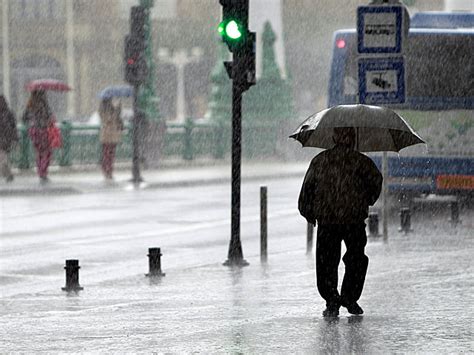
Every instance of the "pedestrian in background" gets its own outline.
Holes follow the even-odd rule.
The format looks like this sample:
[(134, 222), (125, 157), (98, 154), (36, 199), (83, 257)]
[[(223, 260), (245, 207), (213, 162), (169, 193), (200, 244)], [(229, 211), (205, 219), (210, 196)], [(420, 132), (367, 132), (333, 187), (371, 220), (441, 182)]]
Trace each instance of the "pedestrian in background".
[[(368, 265), (368, 258), (365, 254), (365, 247), (367, 240), (364, 221), (368, 216), (369, 206), (374, 204), (380, 195), (382, 182), (382, 176), (376, 166), (370, 158), (354, 150), (356, 134), (354, 128), (334, 128), (333, 140), (336, 146), (319, 154), (312, 160), (305, 177), (299, 198), (299, 210), (309, 223), (315, 224), (317, 220), (316, 269), (317, 287), (321, 296), (326, 302), (326, 308), (322, 315), (329, 317), (338, 315), (340, 306), (346, 307), (349, 313), (358, 315), (364, 312), (357, 302), (361, 295), (363, 288)], [(341, 244), (343, 240), (347, 249), (343, 259), (345, 266), (345, 272), (340, 295), (338, 291), (338, 268), (341, 256)]]
[(36, 161), (37, 171), (41, 183), (45, 183), (49, 181), (48, 176), (48, 169), (51, 161), (52, 151), (48, 133), (48, 128), (54, 125), (54, 117), (48, 103), (45, 90), (36, 90), (32, 92), (23, 115), (23, 122), (28, 128), (28, 133), (36, 152)]
[(16, 121), (14, 115), (9, 108), (6, 100), (4, 96), (0, 94), (0, 167), (2, 175), (6, 180), (8, 182), (12, 182), (14, 178), (11, 169), (8, 155), (11, 151), (13, 147), (19, 140), (18, 133), (16, 125)]
[(121, 117), (121, 105), (114, 106), (113, 102), (111, 98), (105, 98), (100, 102), (99, 113), (101, 122), (100, 139), (102, 146), (102, 169), (104, 176), (107, 180), (113, 179), (113, 166), (115, 158), (116, 146), (121, 140), (124, 127)]

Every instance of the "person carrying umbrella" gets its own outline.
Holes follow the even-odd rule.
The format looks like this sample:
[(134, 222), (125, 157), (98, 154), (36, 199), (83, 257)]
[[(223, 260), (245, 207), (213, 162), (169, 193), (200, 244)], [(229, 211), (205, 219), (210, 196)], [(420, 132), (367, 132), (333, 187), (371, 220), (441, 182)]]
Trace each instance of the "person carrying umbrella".
[(32, 91), (22, 118), (23, 122), (28, 128), (28, 132), (36, 152), (36, 162), (37, 170), (41, 183), (45, 183), (49, 181), (47, 176), (52, 154), (52, 146), (51, 148), (48, 132), (48, 128), (54, 124), (54, 117), (48, 103), (45, 90), (35, 90)]
[(101, 122), (100, 139), (102, 146), (102, 170), (104, 175), (107, 180), (113, 179), (113, 165), (115, 158), (116, 145), (121, 141), (122, 133), (124, 126), (121, 116), (121, 106), (114, 106), (111, 97), (107, 97), (103, 99), (102, 98), (99, 109), (99, 113)]
[[(356, 139), (356, 131), (353, 127), (334, 128), (333, 138), (335, 146), (317, 155), (312, 161), (304, 179), (298, 202), (299, 211), (310, 224), (318, 223), (317, 233), (316, 260), (317, 286), (320, 294), (326, 302), (326, 308), (323, 313), (324, 316), (337, 316), (341, 305), (346, 307), (350, 314), (362, 314), (363, 310), (357, 302), (361, 295), (368, 265), (368, 257), (363, 253), (367, 240), (364, 221), (368, 216), (369, 206), (374, 204), (378, 198), (382, 188), (382, 175), (370, 158), (354, 150)], [(340, 295), (337, 289), (338, 281), (338, 267), (341, 255), (341, 244), (344, 240), (347, 250), (343, 258), (345, 265), (345, 272)]]
[[(381, 106), (359, 105), (338, 105), (313, 114), (302, 123), (290, 137), (296, 139), (305, 147), (315, 147), (327, 149), (313, 159), (307, 172), (300, 192), (298, 206), (301, 213), (311, 225), (318, 222), (316, 250), (316, 273), (318, 290), (327, 306), (323, 313), (324, 316), (337, 316), (341, 305), (347, 308), (350, 314), (362, 314), (363, 310), (357, 303), (361, 295), (368, 266), (368, 259), (364, 251), (367, 240), (364, 221), (368, 216), (368, 207), (376, 203), (381, 191), (383, 178), (372, 160), (359, 152), (390, 151), (397, 152), (406, 147), (424, 142), (413, 130), (402, 117), (392, 110)], [(338, 267), (340, 260), (342, 240), (347, 250), (343, 258), (346, 267), (340, 295), (337, 288), (338, 282)]]
[(12, 182), (14, 178), (11, 170), (8, 155), (12, 149), (14, 145), (19, 140), (15, 117), (9, 108), (6, 100), (4, 96), (0, 94), (0, 167), (2, 174), (5, 178), (7, 182)]

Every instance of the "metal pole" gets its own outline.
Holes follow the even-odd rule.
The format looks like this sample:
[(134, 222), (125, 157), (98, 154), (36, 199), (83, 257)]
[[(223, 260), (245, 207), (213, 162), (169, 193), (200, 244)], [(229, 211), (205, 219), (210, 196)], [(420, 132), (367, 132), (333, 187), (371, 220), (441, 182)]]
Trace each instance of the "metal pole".
[[(73, 11), (73, 0), (67, 0), (66, 5), (66, 14), (67, 20), (66, 25), (67, 47), (67, 80), (70, 87), (74, 88), (75, 84), (75, 72), (74, 49), (74, 34)], [(67, 96), (67, 111), (69, 116), (74, 116), (76, 112), (75, 103), (74, 91), (70, 91)]]
[(186, 113), (185, 90), (185, 71), (184, 73), (186, 62), (187, 64), (186, 58), (187, 56), (185, 51), (182, 51), (181, 55), (184, 60), (178, 61), (177, 70), (177, 104), (176, 122), (181, 124), (185, 123)]
[(450, 222), (451, 220), (452, 225), (455, 226), (459, 223), (460, 223), (459, 214), (459, 206), (458, 201), (454, 201), (450, 203), (451, 217)]
[(260, 189), (260, 255), (263, 262), (267, 261), (267, 203), (267, 186), (261, 186)]
[(9, 39), (9, 0), (2, 0), (2, 28), (3, 50), (3, 83), (3, 93), (8, 103), (11, 104), (10, 99), (10, 62)]
[[(231, 218), (231, 237), (228, 254), (228, 259), (224, 264), (231, 266), (248, 266), (248, 262), (243, 259), (243, 255), (240, 237), (241, 180), (241, 161), (242, 109), (242, 95), (244, 91), (248, 89), (247, 67), (249, 63), (246, 63), (248, 56), (246, 55), (245, 48), (233, 51), (233, 61), (231, 67), (232, 89), (232, 169), (231, 167), (232, 175)], [(249, 5), (249, 0), (241, 0), (235, 4), (241, 10), (247, 12), (243, 25), (244, 30), (248, 28), (247, 18)], [(229, 63), (225, 62), (226, 70)]]
[(412, 231), (411, 226), (411, 212), (409, 207), (402, 207), (400, 211), (400, 226), (399, 230), (400, 232), (404, 232), (406, 234)]
[(229, 244), (228, 259), (224, 264), (230, 266), (245, 266), (249, 264), (243, 259), (243, 255), (240, 237), (240, 220), (241, 188), (241, 118), (242, 90), (241, 86), (234, 78), (232, 88), (232, 169), (231, 183), (232, 187), (231, 198), (231, 239)]
[(149, 248), (149, 254), (148, 252), (149, 262), (149, 273), (145, 276), (152, 277), (162, 277), (166, 274), (162, 272), (161, 265), (161, 248)]
[(306, 252), (307, 254), (311, 254), (312, 253), (313, 245), (314, 225), (312, 223), (307, 223), (307, 248)]
[(383, 237), (384, 241), (388, 241), (388, 203), (387, 198), (388, 180), (387, 182), (388, 176), (388, 164), (387, 153), (383, 151), (382, 162), (382, 174), (383, 178), (382, 189), (382, 198), (383, 206), (382, 211)]
[(378, 237), (379, 235), (379, 224), (378, 213), (376, 212), (370, 212), (368, 218), (369, 236), (372, 237)]
[(79, 265), (79, 261), (75, 259), (69, 259), (71, 260), (66, 260), (66, 265), (64, 268), (66, 271), (66, 283), (65, 287), (62, 288), (63, 291), (72, 292), (76, 292), (84, 289), (80, 286), (79, 281), (79, 271), (80, 267)]
[(144, 180), (140, 177), (139, 157), (139, 129), (141, 114), (138, 107), (138, 91), (140, 87), (138, 84), (134, 84), (134, 89), (133, 112), (134, 112), (132, 130), (133, 149), (132, 166), (132, 183), (137, 184)]

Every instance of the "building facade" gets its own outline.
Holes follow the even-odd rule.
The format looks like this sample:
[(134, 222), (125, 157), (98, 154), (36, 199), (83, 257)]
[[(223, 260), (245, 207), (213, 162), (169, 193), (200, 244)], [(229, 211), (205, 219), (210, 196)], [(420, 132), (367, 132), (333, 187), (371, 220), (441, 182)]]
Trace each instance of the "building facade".
[[(28, 81), (40, 78), (51, 78), (63, 80), (73, 85), (73, 91), (69, 94), (50, 93), (49, 98), (57, 116), (64, 117), (65, 115), (76, 116), (89, 112), (92, 107), (97, 105), (95, 98), (101, 87), (108, 84), (121, 81), (120, 75), (121, 55), (113, 55), (122, 52), (122, 35), (125, 31), (125, 27), (116, 14), (116, 0), (74, 0), (68, 4), (69, 0), (8, 0), (8, 14), (2, 18), (8, 20), (9, 50), (4, 49), (2, 37), (2, 56), (8, 51), (10, 66), (10, 103), (18, 116), (22, 111), (29, 96), (24, 87)], [(67, 5), (72, 5), (72, 18), (67, 16)], [(3, 12), (6, 0), (3, 0), (1, 12)], [(71, 97), (70, 103), (67, 94)]]
[[(0, 78), (2, 83), (8, 83), (12, 108), (20, 115), (29, 96), (24, 87), (27, 82), (34, 79), (48, 77), (64, 80), (72, 84), (74, 90), (68, 94), (50, 93), (50, 101), (58, 117), (76, 119), (87, 117), (98, 108), (97, 94), (104, 86), (123, 83), (123, 40), (129, 29), (128, 19), (130, 6), (137, 5), (140, 0), (0, 0), (0, 10), (2, 16), (0, 49), (4, 63)], [(221, 16), (221, 8), (217, 0), (155, 0), (153, 11), (153, 44), (155, 52), (157, 94), (160, 101), (159, 112), (170, 121), (177, 116), (177, 87), (184, 87), (186, 116), (203, 117), (207, 109), (210, 85), (209, 77), (217, 59), (217, 41), (216, 28)], [(281, 0), (281, 7), (284, 48), (284, 63), (292, 77), (297, 111), (303, 111), (320, 108), (324, 103), (330, 64), (332, 32), (337, 29), (355, 26), (355, 9), (369, 1), (347, 0), (342, 7), (339, 1), (323, 0)], [(184, 70), (184, 85), (177, 85), (177, 66), (170, 60), (175, 52), (185, 50), (190, 57), (196, 52), (199, 47), (199, 58), (188, 62)], [(443, 0), (412, 0), (411, 10), (443, 10)], [(250, 0), (258, 3), (262, 13), (277, 0)], [(160, 59), (160, 51), (169, 57)]]

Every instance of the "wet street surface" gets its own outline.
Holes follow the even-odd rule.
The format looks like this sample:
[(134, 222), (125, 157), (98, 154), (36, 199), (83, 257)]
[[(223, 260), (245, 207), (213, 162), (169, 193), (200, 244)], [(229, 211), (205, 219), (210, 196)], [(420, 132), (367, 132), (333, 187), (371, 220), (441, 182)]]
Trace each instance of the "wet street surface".
[[(360, 303), (366, 313), (362, 316), (350, 316), (343, 307), (339, 318), (325, 319), (320, 315), (325, 306), (315, 287), (314, 252), (306, 256), (306, 224), (295, 209), (301, 179), (287, 179), (268, 182), (268, 262), (262, 265), (259, 254), (259, 182), (245, 183), (242, 192), (242, 245), (245, 258), (251, 265), (241, 269), (224, 268), (230, 235), (230, 185), (221, 185), (139, 191), (117, 191), (82, 195), (20, 197), (1, 199), (0, 312), (0, 352), (56, 352), (257, 353), (392, 353), (396, 352), (455, 353), (474, 351), (472, 317), (474, 279), (472, 257), (474, 250), (473, 211), (461, 211), (462, 224), (454, 229), (448, 222), (450, 212), (446, 209), (434, 214), (429, 211), (415, 212), (412, 217), (413, 232), (407, 235), (398, 232), (398, 215), (392, 215), (388, 241), (369, 239), (366, 251), (370, 259), (367, 279)], [(81, 292), (69, 294), (60, 290), (65, 285), (64, 264), (65, 259), (79, 259)], [(148, 279), (148, 247), (161, 247), (164, 278), (155, 280)]]

